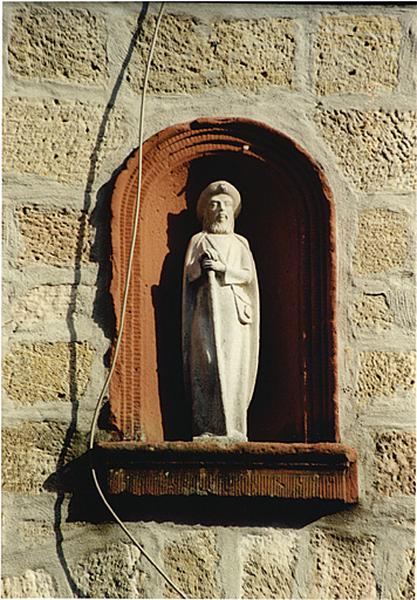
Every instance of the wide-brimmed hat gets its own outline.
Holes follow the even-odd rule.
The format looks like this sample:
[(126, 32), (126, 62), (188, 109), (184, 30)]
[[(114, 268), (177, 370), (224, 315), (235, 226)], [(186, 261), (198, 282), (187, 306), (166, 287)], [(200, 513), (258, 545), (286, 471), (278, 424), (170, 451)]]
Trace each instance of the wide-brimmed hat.
[(234, 214), (235, 218), (239, 214), (241, 207), (241, 197), (239, 191), (230, 183), (224, 180), (220, 180), (211, 183), (202, 191), (198, 199), (196, 211), (198, 219), (202, 222), (207, 202), (213, 197), (220, 194), (226, 194), (233, 200), (234, 208)]

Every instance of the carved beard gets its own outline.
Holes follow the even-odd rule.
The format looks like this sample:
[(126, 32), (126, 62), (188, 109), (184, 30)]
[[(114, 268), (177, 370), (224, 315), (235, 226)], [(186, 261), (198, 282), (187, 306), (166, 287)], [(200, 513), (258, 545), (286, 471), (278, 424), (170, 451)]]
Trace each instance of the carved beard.
[(232, 233), (234, 229), (234, 220), (230, 219), (223, 221), (219, 222), (215, 221), (210, 222), (206, 217), (203, 224), (204, 230), (210, 233), (217, 234), (225, 234)]

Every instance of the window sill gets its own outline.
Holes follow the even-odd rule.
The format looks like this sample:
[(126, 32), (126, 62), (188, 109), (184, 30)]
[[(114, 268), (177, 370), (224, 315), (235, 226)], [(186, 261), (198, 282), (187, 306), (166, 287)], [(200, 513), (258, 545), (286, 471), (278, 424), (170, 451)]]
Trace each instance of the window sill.
[(209, 441), (188, 442), (178, 441), (152, 444), (136, 442), (101, 442), (96, 445), (93, 454), (93, 461), (107, 492), (112, 495), (126, 493), (138, 496), (196, 496), (272, 497), (286, 499), (308, 499), (337, 500), (351, 505), (358, 501), (357, 455), (355, 450), (344, 445), (330, 442), (309, 444), (299, 443), (247, 442), (231, 443)]

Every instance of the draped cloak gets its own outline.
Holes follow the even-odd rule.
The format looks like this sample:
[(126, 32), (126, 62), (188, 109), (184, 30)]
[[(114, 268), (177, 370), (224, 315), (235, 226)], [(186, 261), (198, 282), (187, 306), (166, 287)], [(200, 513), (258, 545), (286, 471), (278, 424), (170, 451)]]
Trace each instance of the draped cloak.
[[(191, 398), (193, 417), (193, 436), (208, 434), (246, 440), (247, 423), (246, 416), (255, 385), (259, 350), (259, 293), (255, 265), (247, 240), (238, 234), (214, 234), (203, 231), (193, 236), (190, 241), (185, 258), (183, 285), (183, 355), (185, 386)], [(225, 273), (202, 271), (201, 261), (203, 254), (215, 260), (220, 259), (226, 267)]]

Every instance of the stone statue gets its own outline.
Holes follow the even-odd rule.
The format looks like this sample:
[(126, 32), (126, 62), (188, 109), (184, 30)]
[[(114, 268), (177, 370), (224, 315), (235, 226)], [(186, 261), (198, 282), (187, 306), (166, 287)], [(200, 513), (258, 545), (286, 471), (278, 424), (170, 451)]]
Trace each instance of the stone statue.
[(259, 346), (259, 293), (255, 266), (248, 242), (245, 238), (234, 233), (234, 221), (240, 210), (241, 202), (239, 191), (227, 181), (215, 181), (205, 188), (198, 199), (197, 215), (202, 223), (202, 231), (191, 238), (185, 258), (183, 288), (183, 356), (186, 390), (191, 397), (193, 417), (193, 439), (214, 436), (234, 440), (247, 440), (247, 411), (252, 397), (257, 373)]

